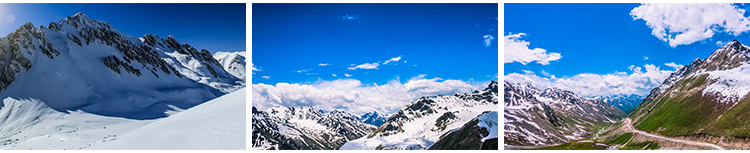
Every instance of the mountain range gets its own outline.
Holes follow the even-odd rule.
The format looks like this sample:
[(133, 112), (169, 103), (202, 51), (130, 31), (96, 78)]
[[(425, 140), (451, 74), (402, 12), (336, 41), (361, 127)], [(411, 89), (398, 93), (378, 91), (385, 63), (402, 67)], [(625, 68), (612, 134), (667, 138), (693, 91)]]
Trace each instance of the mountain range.
[(634, 94), (620, 94), (616, 95), (604, 96), (594, 97), (597, 99), (614, 106), (628, 114), (637, 108), (637, 107), (645, 98), (646, 97), (640, 95)]
[[(180, 44), (172, 35), (165, 38), (150, 34), (139, 37), (126, 35), (106, 22), (92, 19), (81, 12), (45, 26), (36, 27), (29, 22), (4, 37), (0, 38), (0, 94), (4, 104), (0, 109), (0, 148), (11, 149), (84, 149), (117, 139), (117, 136), (128, 136), (117, 142), (135, 142), (147, 137), (164, 139), (193, 138), (225, 137), (235, 141), (218, 141), (197, 145), (193, 142), (186, 142), (181, 145), (165, 145), (170, 142), (162, 142), (162, 149), (210, 148), (215, 149), (245, 149), (235, 143), (244, 143), (244, 134), (238, 136), (240, 130), (244, 131), (244, 118), (210, 118), (223, 116), (209, 113), (213, 111), (225, 111), (218, 114), (244, 114), (244, 110), (232, 109), (225, 106), (244, 107), (244, 103), (231, 102), (244, 99), (245, 80), (237, 76), (244, 76), (245, 71), (226, 71), (225, 68), (244, 69), (244, 53), (239, 53), (231, 58), (217, 60), (215, 56), (227, 57), (203, 49), (199, 50), (187, 44)], [(206, 133), (206, 127), (194, 124), (200, 121), (220, 122), (227, 129), (214, 131), (234, 133)], [(148, 149), (160, 144), (156, 142), (149, 144), (137, 145), (133, 143), (122, 144), (112, 148), (107, 147), (99, 149), (132, 148)], [(182, 135), (169, 135), (169, 131), (186, 130), (193, 126), (193, 132)], [(232, 96), (211, 103), (207, 102), (233, 92)], [(194, 125), (174, 128), (177, 122)], [(201, 118), (184, 116), (206, 116)], [(213, 145), (220, 142), (227, 145)], [(196, 119), (188, 121), (187, 117)]]
[[(492, 81), (486, 89), (472, 93), (423, 97), (416, 100), (389, 117), (385, 114), (375, 111), (358, 116), (337, 110), (325, 112), (309, 106), (297, 107), (286, 107), (278, 106), (264, 110), (258, 110), (253, 106), (253, 148), (262, 150), (271, 149), (318, 150), (322, 149), (361, 150), (382, 150), (407, 149), (412, 150), (435, 149), (498, 149), (498, 142), (497, 133), (498, 129), (497, 112), (497, 82)], [(370, 125), (381, 121), (385, 121), (378, 126)]]
[(504, 141), (505, 145), (520, 146), (540, 146), (560, 144), (593, 136), (600, 129), (609, 124), (614, 123), (626, 116), (624, 112), (614, 106), (595, 98), (589, 98), (578, 95), (572, 92), (555, 88), (550, 88), (542, 90), (538, 89), (528, 82), (518, 83), (511, 83), (505, 80), (504, 87), (504, 126), (505, 124)]
[(299, 107), (287, 107), (277, 106), (264, 111), (260, 111), (253, 107), (252, 116), (253, 114), (253, 149), (260, 150), (272, 149), (279, 150), (328, 150), (337, 149), (342, 145), (347, 142), (363, 136), (373, 131), (376, 127), (358, 120), (355, 116), (345, 112), (336, 110), (325, 113), (322, 113), (309, 106)]
[(461, 150), (474, 149), (497, 149), (497, 116), (497, 82), (493, 81), (485, 89), (469, 93), (449, 95), (440, 95), (432, 97), (422, 97), (401, 109), (370, 134), (365, 137), (350, 141), (343, 145), (340, 150), (408, 150), (441, 149)]

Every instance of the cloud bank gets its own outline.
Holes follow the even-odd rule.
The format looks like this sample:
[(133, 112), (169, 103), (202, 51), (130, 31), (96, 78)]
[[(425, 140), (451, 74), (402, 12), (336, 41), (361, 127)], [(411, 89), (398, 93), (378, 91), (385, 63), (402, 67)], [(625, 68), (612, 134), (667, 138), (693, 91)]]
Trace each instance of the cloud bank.
[(313, 106), (318, 109), (328, 111), (336, 109), (342, 109), (354, 114), (363, 114), (375, 110), (388, 113), (393, 113), (418, 98), (424, 96), (432, 96), (442, 94), (464, 93), (484, 89), (489, 82), (477, 83), (470, 83), (458, 80), (444, 80), (440, 78), (425, 79), (423, 74), (409, 80), (403, 84), (396, 80), (392, 80), (383, 85), (371, 84), (363, 84), (359, 80), (351, 79), (342, 79), (330, 81), (322, 81), (312, 84), (300, 84), (278, 83), (276, 85), (258, 84), (252, 84), (252, 105), (262, 110), (277, 106)]
[[(658, 86), (674, 71), (668, 70), (662, 70), (656, 66), (651, 64), (647, 64), (642, 67), (631, 65), (629, 68), (631, 72), (629, 75), (625, 72), (617, 72), (610, 74), (599, 75), (601, 74), (582, 73), (571, 77), (555, 78), (554, 74), (551, 78), (543, 78), (536, 75), (530, 71), (525, 71), (525, 74), (513, 73), (504, 76), (504, 80), (514, 83), (526, 82), (530, 82), (539, 89), (556, 88), (572, 91), (579, 95), (588, 96), (606, 96), (616, 94), (635, 94), (644, 95), (650, 92), (651, 89)], [(664, 64), (676, 70), (682, 66), (672, 63), (666, 63)], [(645, 73), (643, 70), (645, 67)]]

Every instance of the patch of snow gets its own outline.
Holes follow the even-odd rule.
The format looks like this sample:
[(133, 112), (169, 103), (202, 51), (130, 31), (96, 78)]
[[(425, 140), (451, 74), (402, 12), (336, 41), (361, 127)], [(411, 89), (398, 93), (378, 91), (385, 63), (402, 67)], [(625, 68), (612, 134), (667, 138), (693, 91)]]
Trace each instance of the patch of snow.
[(716, 71), (704, 72), (710, 75), (707, 79), (717, 81), (707, 86), (703, 91), (703, 95), (711, 94), (719, 95), (718, 101), (722, 103), (734, 102), (738, 102), (745, 98), (750, 91), (750, 77), (746, 77), (750, 75), (750, 64), (743, 64), (738, 67), (732, 69), (720, 71)]
[(491, 111), (491, 112), (483, 114), (477, 117), (479, 121), (478, 125), (476, 126), (483, 127), (489, 130), (489, 134), (482, 139), (482, 143), (483, 142), (488, 139), (497, 138), (498, 138), (498, 116), (497, 111)]

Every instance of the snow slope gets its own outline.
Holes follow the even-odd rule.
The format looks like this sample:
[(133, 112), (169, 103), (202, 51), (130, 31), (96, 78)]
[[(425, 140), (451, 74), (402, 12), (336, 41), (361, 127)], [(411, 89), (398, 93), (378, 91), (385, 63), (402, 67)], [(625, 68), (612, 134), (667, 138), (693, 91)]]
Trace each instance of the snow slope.
[(223, 149), (245, 149), (245, 144), (246, 96), (246, 89), (244, 88), (234, 92), (204, 103), (173, 115), (166, 118), (163, 118), (142, 127), (126, 133), (114, 140), (98, 144), (86, 149), (125, 149), (129, 150), (138, 149), (168, 149), (172, 150), (179, 149), (206, 149), (210, 150)]
[(64, 149), (70, 150), (79, 149), (245, 149), (245, 89), (237, 91), (175, 114), (169, 117), (153, 120), (137, 120), (114, 117), (100, 116), (80, 111), (58, 112), (48, 107), (36, 99), (26, 99), (20, 100), (9, 98), (3, 100), (6, 107), (0, 109), (0, 116), (3, 120), (0, 125), (0, 149), (20, 149), (24, 150), (53, 149), (57, 150)]
[(80, 111), (60, 112), (53, 110), (40, 101), (35, 99), (21, 99), (7, 98), (3, 100), (5, 106), (0, 111), (0, 116), (3, 120), (0, 126), (0, 149), (20, 149), (24, 150), (33, 149), (54, 149), (58, 150), (65, 149), (79, 149), (87, 147), (94, 143), (114, 139), (118, 136), (149, 123), (154, 122), (154, 120), (134, 120), (121, 118), (100, 116)]

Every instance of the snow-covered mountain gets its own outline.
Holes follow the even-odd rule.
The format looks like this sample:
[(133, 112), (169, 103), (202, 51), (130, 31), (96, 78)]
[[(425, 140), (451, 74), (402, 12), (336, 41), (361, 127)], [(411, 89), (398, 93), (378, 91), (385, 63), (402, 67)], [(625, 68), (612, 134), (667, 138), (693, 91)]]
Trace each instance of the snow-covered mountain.
[[(497, 82), (493, 81), (484, 90), (471, 93), (448, 95), (440, 95), (432, 97), (423, 97), (418, 99), (400, 110), (374, 131), (366, 137), (350, 141), (343, 145), (340, 149), (345, 150), (417, 150), (428, 149), (434, 144), (442, 139), (449, 138), (452, 140), (443, 140), (449, 142), (460, 141), (461, 137), (452, 136), (445, 137), (452, 132), (469, 130), (475, 132), (470, 132), (465, 136), (479, 136), (482, 138), (478, 141), (467, 141), (468, 145), (478, 146), (482, 146), (486, 143), (497, 143), (497, 131), (491, 128), (499, 128), (496, 126), (491, 126), (491, 122), (484, 126), (486, 122), (481, 122), (484, 128), (464, 128), (464, 126), (475, 120), (490, 121), (483, 114), (488, 111), (497, 111), (498, 95)], [(454, 148), (454, 146), (442, 146), (436, 148)], [(493, 131), (495, 136), (493, 141)], [(493, 144), (485, 144), (491, 146)]]
[[(668, 136), (703, 135), (712, 136), (716, 138), (723, 137), (738, 138), (750, 137), (746, 125), (750, 122), (750, 118), (747, 114), (750, 103), (747, 96), (750, 92), (750, 47), (742, 44), (735, 40), (715, 50), (710, 56), (703, 60), (697, 59), (688, 66), (693, 69), (680, 72), (675, 72), (674, 76), (684, 76), (674, 78), (674, 83), (664, 85), (660, 93), (649, 95), (651, 102), (642, 104), (630, 116), (633, 120), (634, 128), (645, 131), (658, 133)], [(733, 141), (729, 139), (725, 141)]]
[[(441, 137), (440, 140), (428, 148), (428, 150), (498, 150), (498, 116), (497, 111), (486, 111), (465, 124), (459, 129), (452, 130), (446, 135)], [(480, 144), (482, 145), (475, 145)]]
[(217, 52), (213, 54), (213, 56), (223, 67), (228, 73), (244, 81), (246, 78), (245, 74), (246, 72), (245, 65), (246, 67), (245, 57), (246, 51), (241, 51), (243, 52)]
[(326, 113), (322, 113), (309, 106), (297, 107), (283, 107), (277, 106), (264, 111), (259, 111), (253, 106), (253, 137), (252, 141), (253, 149), (260, 150), (272, 149), (289, 150), (303, 150), (336, 149), (347, 142), (361, 137), (373, 131), (376, 127), (358, 120), (355, 116), (345, 112), (336, 110)]
[(360, 117), (358, 117), (358, 119), (368, 124), (373, 124), (371, 125), (379, 126), (383, 124), (390, 116), (386, 114), (375, 111), (364, 114)]
[(7, 98), (3, 100), (5, 108), (0, 110), (0, 149), (36, 150), (41, 149), (47, 150), (52, 149), (58, 150), (89, 149), (101, 150), (106, 149), (170, 149), (174, 150), (183, 149), (245, 149), (245, 105), (246, 89), (239, 90), (183, 111), (175, 112), (169, 117), (152, 120), (140, 120), (101, 116), (79, 111), (58, 112), (47, 106), (43, 102), (36, 99), (19, 99)]
[[(245, 84), (242, 80), (226, 72), (210, 52), (204, 49), (199, 51), (188, 44), (180, 44), (174, 37), (161, 38), (151, 34), (140, 37), (136, 37), (125, 35), (106, 22), (91, 19), (82, 13), (81, 12), (45, 26), (36, 27), (29, 22), (13, 32), (0, 39), (0, 97), (4, 103), (0, 109), (0, 118), (4, 118), (0, 127), (0, 148), (9, 149), (83, 149), (96, 144), (92, 142), (110, 141), (143, 126), (166, 127), (162, 124), (174, 123), (175, 117), (166, 120), (167, 116), (181, 116), (182, 111), (196, 113), (206, 117), (215, 115), (200, 113), (213, 109), (227, 113), (238, 114), (237, 110), (226, 110), (224, 106), (209, 107), (200, 104), (243, 88)], [(178, 137), (186, 138), (213, 137), (228, 140), (240, 140), (234, 134), (203, 133), (192, 131), (202, 136), (192, 137), (189, 133)], [(177, 138), (166, 130), (155, 128), (159, 134), (147, 135), (151, 137)], [(204, 119), (208, 121), (241, 121), (236, 118)], [(201, 105), (203, 111), (190, 111), (191, 107)], [(131, 134), (133, 140), (143, 139), (142, 135)], [(237, 145), (224, 149), (239, 149)], [(166, 142), (150, 144), (153, 145), (163, 144), (167, 148)], [(212, 147), (190, 146), (195, 147), (220, 149)], [(233, 108), (244, 108), (244, 104)], [(193, 123), (192, 119), (183, 123)], [(225, 147), (217, 143), (215, 147)], [(178, 131), (177, 127), (168, 129)], [(150, 131), (145, 128), (139, 131)]]
[(0, 40), (0, 97), (10, 97), (18, 99), (37, 99), (57, 111), (76, 110), (102, 115), (141, 119), (153, 119), (167, 116), (164, 112), (175, 108), (186, 109), (245, 86), (238, 83), (239, 79), (226, 72), (207, 50), (198, 50), (187, 44), (180, 44), (174, 37), (161, 38), (150, 34), (140, 38), (123, 34), (106, 22), (91, 19), (82, 13), (78, 13), (46, 26), (36, 27), (29, 22)]
[(621, 94), (617, 95), (613, 95), (607, 96), (594, 97), (597, 99), (606, 103), (614, 106), (628, 114), (637, 108), (638, 105), (642, 102), (645, 97), (640, 95), (634, 94)]
[(559, 144), (588, 137), (594, 134), (603, 123), (613, 123), (619, 120), (627, 114), (611, 105), (597, 99), (580, 96), (570, 91), (561, 90), (556, 88), (551, 88), (543, 90), (539, 90), (528, 82), (513, 84), (506, 81), (504, 83), (504, 126), (504, 141), (505, 145), (529, 146), (530, 145), (548, 145)]

